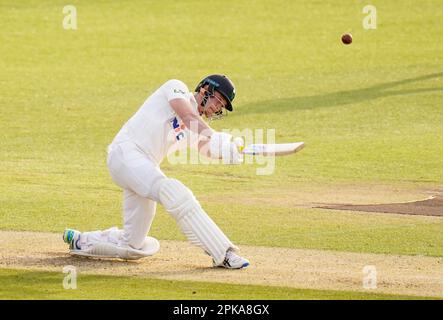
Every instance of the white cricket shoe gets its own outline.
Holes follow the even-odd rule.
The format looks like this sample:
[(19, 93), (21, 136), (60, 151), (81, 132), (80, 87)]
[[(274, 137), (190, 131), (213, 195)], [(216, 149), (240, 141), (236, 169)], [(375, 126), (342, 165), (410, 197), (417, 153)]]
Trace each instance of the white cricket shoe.
[(68, 244), (69, 244), (69, 248), (72, 250), (80, 250), (80, 244), (77, 242), (79, 241), (81, 236), (81, 232), (77, 230), (71, 229), (65, 229), (64, 233), (63, 234), (63, 241)]
[(251, 263), (246, 259), (238, 255), (233, 251), (229, 249), (226, 253), (226, 254), (225, 258), (221, 264), (215, 266), (220, 267), (222, 267), (230, 269), (240, 269), (248, 267)]

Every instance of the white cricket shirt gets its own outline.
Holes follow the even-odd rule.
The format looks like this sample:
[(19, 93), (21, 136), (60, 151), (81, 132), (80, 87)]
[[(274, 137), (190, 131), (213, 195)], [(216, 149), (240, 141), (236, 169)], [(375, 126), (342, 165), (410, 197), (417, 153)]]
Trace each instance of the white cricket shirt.
[(170, 153), (187, 146), (187, 141), (189, 138), (189, 131), (171, 107), (169, 101), (176, 99), (184, 99), (190, 101), (193, 108), (197, 111), (197, 103), (193, 95), (182, 81), (174, 79), (166, 82), (161, 86), (151, 95), (147, 99), (138, 110), (123, 126), (112, 142), (115, 143), (130, 140), (132, 141), (155, 162), (158, 164)]

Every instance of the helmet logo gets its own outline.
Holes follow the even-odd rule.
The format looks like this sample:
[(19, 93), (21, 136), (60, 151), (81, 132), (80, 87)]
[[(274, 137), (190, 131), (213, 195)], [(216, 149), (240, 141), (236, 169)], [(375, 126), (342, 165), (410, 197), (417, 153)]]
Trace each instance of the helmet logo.
[(207, 81), (205, 82), (209, 82), (207, 83), (214, 85), (212, 86), (218, 87), (219, 85), (219, 83), (214, 81), (215, 80), (213, 80), (209, 78), (205, 80)]

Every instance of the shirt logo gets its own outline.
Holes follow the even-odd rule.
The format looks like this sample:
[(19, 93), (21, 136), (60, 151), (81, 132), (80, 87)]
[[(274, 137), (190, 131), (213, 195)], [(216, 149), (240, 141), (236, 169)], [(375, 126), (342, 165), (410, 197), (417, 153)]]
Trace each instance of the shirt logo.
[(184, 124), (180, 124), (179, 119), (178, 121), (177, 117), (173, 117), (173, 118), (169, 120), (170, 123), (175, 133), (176, 140), (178, 141), (186, 137), (183, 131), (185, 128)]
[(174, 89), (174, 93), (178, 93), (185, 94), (187, 93), (179, 89)]

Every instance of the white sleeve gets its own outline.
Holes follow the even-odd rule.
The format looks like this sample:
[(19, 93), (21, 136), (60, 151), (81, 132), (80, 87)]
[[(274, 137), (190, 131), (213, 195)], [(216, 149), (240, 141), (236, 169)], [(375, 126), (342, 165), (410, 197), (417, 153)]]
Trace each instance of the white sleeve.
[(165, 93), (167, 100), (170, 101), (174, 99), (184, 99), (189, 100), (189, 89), (182, 81), (174, 79), (168, 81), (163, 85), (163, 89)]

